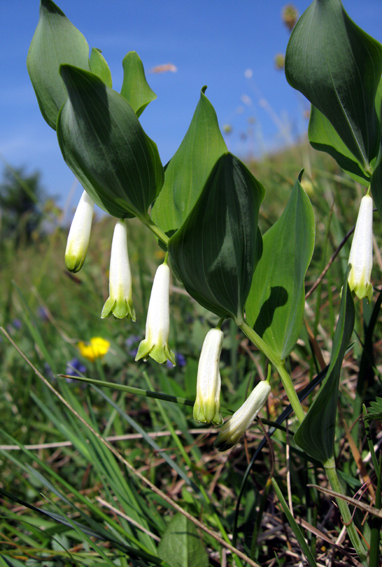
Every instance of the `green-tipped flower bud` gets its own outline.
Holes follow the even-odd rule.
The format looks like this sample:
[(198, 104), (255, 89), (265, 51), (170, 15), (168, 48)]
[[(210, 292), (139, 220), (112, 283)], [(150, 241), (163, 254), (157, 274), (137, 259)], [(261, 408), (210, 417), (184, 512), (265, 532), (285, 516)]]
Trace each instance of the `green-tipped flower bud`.
[(370, 280), (373, 261), (373, 230), (372, 226), (373, 220), (373, 201), (371, 196), (367, 194), (362, 198), (349, 257), (349, 263), (351, 267), (348, 278), (349, 289), (354, 292), (359, 299), (367, 298), (369, 302), (371, 301), (373, 290)]
[(109, 297), (105, 303), (101, 313), (101, 319), (113, 314), (117, 318), (121, 319), (127, 316), (135, 322), (135, 312), (132, 300), (132, 280), (128, 254), (126, 221), (121, 220), (116, 223), (114, 230), (111, 251), (109, 278)]
[(220, 429), (219, 433), (215, 442), (215, 445), (219, 451), (223, 451), (229, 449), (237, 443), (256, 417), (266, 402), (271, 389), (270, 384), (266, 381), (261, 381), (253, 390), (250, 395), (244, 403)]
[(168, 342), (170, 324), (169, 305), (170, 270), (166, 263), (158, 267), (154, 279), (149, 304), (146, 322), (146, 338), (140, 343), (135, 360), (145, 359), (149, 356), (161, 364), (169, 360), (175, 365), (175, 355), (169, 347)]
[(79, 271), (84, 263), (88, 247), (90, 236), (94, 207), (94, 202), (85, 191), (84, 191), (77, 207), (69, 232), (65, 254), (65, 263), (68, 270), (75, 273)]
[(194, 419), (200, 422), (206, 423), (221, 424), (223, 421), (220, 412), (220, 398), (221, 380), (219, 368), (220, 357), (224, 335), (220, 329), (211, 329), (207, 334), (203, 344), (199, 361), (197, 380), (197, 392), (193, 412)]

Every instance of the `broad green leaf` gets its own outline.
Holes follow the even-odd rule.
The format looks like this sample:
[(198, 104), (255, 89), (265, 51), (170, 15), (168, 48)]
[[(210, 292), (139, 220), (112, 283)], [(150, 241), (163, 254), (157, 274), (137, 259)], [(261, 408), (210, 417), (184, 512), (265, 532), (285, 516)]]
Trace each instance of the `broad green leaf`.
[(112, 78), (110, 70), (108, 65), (105, 59), (102, 54), (102, 51), (96, 48), (92, 48), (90, 57), (89, 62), (90, 71), (98, 76), (104, 82), (106, 86), (112, 88)]
[(381, 78), (378, 87), (375, 100), (375, 106), (378, 119), (381, 124), (382, 104), (382, 76)]
[(373, 174), (371, 178), (371, 189), (373, 198), (378, 210), (379, 214), (382, 215), (382, 149), (380, 156), (379, 154), (378, 162), (374, 170)]
[[(374, 165), (374, 170), (371, 179), (371, 189), (373, 198), (379, 213), (382, 217), (382, 138), (380, 150)], [(376, 109), (379, 120), (382, 128), (382, 76), (377, 92), (376, 101)]]
[(380, 135), (375, 107), (375, 98), (382, 71), (382, 46), (357, 26), (349, 17), (344, 10), (340, 0), (314, 0), (298, 21), (291, 35), (287, 48), (285, 66), (287, 80), (295, 88), (302, 92), (310, 101), (330, 122), (344, 143), (360, 164), (362, 169), (368, 171), (370, 161), (375, 157), (379, 147)]
[(150, 87), (147, 82), (142, 62), (138, 55), (134, 50), (125, 56), (122, 63), (124, 72), (123, 82), (121, 91), (121, 95), (126, 98), (138, 117), (140, 116), (149, 103), (157, 98), (155, 93)]
[(342, 169), (348, 173), (351, 177), (360, 183), (367, 186), (370, 184), (370, 175), (362, 170), (356, 159), (344, 143), (328, 119), (316, 108), (312, 104), (308, 133), (310, 142), (313, 148), (319, 151), (324, 151), (333, 157)]
[(165, 170), (165, 180), (163, 188), (153, 207), (152, 219), (164, 232), (171, 233), (178, 229), (183, 223), (199, 197), (208, 178), (219, 157), (228, 151), (219, 128), (215, 110), (205, 95), (206, 86), (202, 88), (200, 99), (187, 132), (180, 146)]
[(134, 216), (143, 217), (160, 190), (163, 182), (163, 170), (156, 145), (145, 134), (134, 111), (124, 97), (109, 88), (94, 74), (68, 65), (63, 65), (60, 70), (68, 91), (69, 97), (59, 114), (57, 125), (58, 140), (65, 161), (94, 201), (104, 210), (119, 218)]
[(203, 306), (223, 318), (232, 317), (240, 323), (243, 317), (243, 310), (251, 284), (253, 273), (258, 256), (260, 233), (257, 228), (259, 207), (264, 195), (264, 188), (253, 176), (247, 168), (233, 154), (224, 154), (218, 160), (204, 187), (202, 194), (181, 228), (170, 238), (169, 249), (171, 264), (177, 277), (182, 281), (187, 291)]
[(314, 250), (315, 227), (313, 210), (309, 199), (300, 183), (302, 172), (294, 186), (288, 203), (283, 213), (276, 223), (263, 235), (263, 253), (253, 277), (251, 288), (245, 308), (246, 312), (247, 322), (279, 356), (282, 361), (288, 356), (294, 347), (299, 335), (303, 321), (305, 295), (304, 278)]
[(79, 30), (68, 20), (63, 12), (50, 0), (41, 0), (40, 9), (40, 18), (29, 49), (27, 59), (27, 66), (29, 74), (39, 105), (42, 115), (51, 128), (56, 129), (56, 121), (59, 110), (67, 98), (67, 93), (59, 71), (60, 64), (66, 63), (88, 70), (89, 48), (85, 38)]
[(158, 547), (158, 553), (159, 557), (167, 562), (172, 567), (208, 567), (208, 556), (200, 536), (194, 524), (181, 513), (177, 513), (172, 519), (165, 532)]
[(347, 272), (343, 289), (339, 318), (333, 340), (332, 356), (326, 376), (318, 393), (306, 416), (294, 435), (294, 440), (300, 448), (304, 450), (307, 454), (319, 461), (324, 462), (334, 455), (335, 426), (339, 386), (342, 362), (351, 337), (354, 326), (354, 303), (347, 282)]

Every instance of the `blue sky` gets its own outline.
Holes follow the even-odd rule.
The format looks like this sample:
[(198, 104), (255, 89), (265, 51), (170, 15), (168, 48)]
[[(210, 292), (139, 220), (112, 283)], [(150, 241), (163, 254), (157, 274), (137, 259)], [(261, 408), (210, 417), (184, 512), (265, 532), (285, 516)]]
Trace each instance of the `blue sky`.
[[(243, 159), (252, 151), (256, 154), (277, 147), (306, 130), (307, 124), (303, 114), (309, 107), (303, 97), (289, 86), (282, 72), (275, 70), (274, 58), (277, 53), (285, 53), (289, 33), (281, 20), (281, 10), (287, 2), (282, 0), (195, 0), (191, 2), (171, 0), (58, 0), (58, 4), (75, 26), (85, 35), (90, 47), (96, 47), (102, 50), (112, 72), (114, 89), (119, 90), (122, 82), (122, 60), (128, 51), (136, 50), (143, 61), (149, 83), (158, 97), (143, 113), (141, 121), (147, 133), (157, 143), (163, 163), (167, 162), (177, 149), (189, 125), (203, 85), (208, 85), (206, 95), (215, 107), (221, 127), (228, 122), (233, 129), (228, 141), (229, 149)], [(75, 178), (63, 161), (54, 132), (43, 120), (26, 70), (26, 58), (29, 45), (38, 21), (39, 0), (0, 0), (1, 33), (0, 38), (0, 158), (17, 167), (23, 165), (29, 173), (39, 168), (47, 194), (58, 195), (60, 205), (71, 209), (79, 199), (81, 188), (70, 191)], [(344, 7), (357, 24), (382, 43), (382, 0), (343, 0)], [(150, 74), (154, 66), (171, 63), (177, 67), (177, 73)], [(310, 1), (296, 0), (295, 4), (301, 14), (309, 6)], [(251, 118), (255, 120), (251, 138), (245, 137)]]

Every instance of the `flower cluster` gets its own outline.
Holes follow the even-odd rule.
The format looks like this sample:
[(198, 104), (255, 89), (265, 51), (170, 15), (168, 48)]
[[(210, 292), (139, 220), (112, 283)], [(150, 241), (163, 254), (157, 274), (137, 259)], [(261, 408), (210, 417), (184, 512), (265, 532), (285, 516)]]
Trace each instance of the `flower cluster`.
[[(178, 362), (180, 366), (185, 365), (184, 357), (179, 354), (175, 355), (169, 345), (170, 315), (169, 311), (170, 269), (165, 258), (164, 263), (157, 268), (152, 287), (147, 314), (145, 339), (135, 348), (139, 338), (133, 335), (125, 342), (136, 361), (150, 357), (161, 364), (167, 364), (170, 369)], [(210, 330), (206, 336), (202, 347), (197, 374), (197, 390), (193, 413), (194, 419), (200, 422), (221, 425), (223, 421), (220, 410), (220, 401), (221, 379), (219, 367), (224, 335), (220, 327)], [(117, 220), (114, 230), (111, 250), (109, 280), (109, 296), (102, 309), (101, 319), (112, 315), (119, 319), (127, 317), (135, 321), (135, 312), (132, 299), (132, 280), (128, 253), (126, 220)], [(260, 382), (241, 407), (221, 428), (215, 443), (219, 450), (225, 450), (236, 444), (264, 405), (270, 392), (269, 382)], [(81, 268), (84, 262), (89, 241), (94, 204), (84, 191), (79, 204), (69, 234), (65, 258), (68, 269), (75, 272)], [(78, 347), (82, 356), (93, 362), (98, 358), (102, 358), (109, 351), (110, 343), (100, 337), (93, 337), (89, 343), (79, 342)]]
[[(168, 343), (170, 323), (169, 306), (170, 278), (170, 270), (166, 262), (158, 267), (154, 280), (149, 304), (146, 325), (146, 337), (140, 344), (136, 354), (135, 360), (151, 358), (162, 364), (169, 363), (172, 367), (176, 365), (176, 358)], [(109, 277), (109, 295), (102, 309), (101, 318), (105, 318), (111, 315), (119, 319), (127, 317), (135, 321), (136, 317), (132, 297), (132, 279), (128, 253), (127, 233), (126, 220), (117, 220), (114, 230), (111, 249)], [(75, 272), (79, 271), (84, 263), (89, 242), (94, 208), (94, 203), (84, 190), (72, 222), (68, 238), (65, 256), (65, 260), (68, 270)], [(94, 353), (93, 345), (80, 342), (79, 346), (81, 354), (90, 360), (94, 360), (100, 355)]]
[[(218, 327), (209, 331), (204, 341), (199, 361), (197, 380), (197, 393), (193, 411), (194, 419), (200, 422), (219, 425), (223, 422), (220, 412), (220, 398), (221, 380), (219, 366), (223, 340), (223, 332)], [(221, 428), (215, 443), (216, 447), (223, 452), (236, 444), (251, 424), (266, 402), (271, 389), (267, 380), (258, 384), (244, 403), (237, 411)]]

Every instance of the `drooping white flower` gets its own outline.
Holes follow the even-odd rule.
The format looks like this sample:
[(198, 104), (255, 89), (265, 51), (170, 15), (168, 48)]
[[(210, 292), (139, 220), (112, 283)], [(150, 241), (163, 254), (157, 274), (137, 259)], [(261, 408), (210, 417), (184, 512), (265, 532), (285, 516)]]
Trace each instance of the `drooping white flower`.
[(145, 359), (149, 356), (161, 364), (169, 360), (175, 365), (175, 355), (168, 345), (168, 341), (170, 324), (169, 303), (170, 273), (169, 267), (164, 262), (157, 270), (154, 279), (149, 304), (146, 322), (146, 338), (140, 343), (135, 360)]
[(113, 314), (117, 318), (121, 319), (128, 316), (135, 322), (135, 312), (132, 300), (132, 280), (128, 254), (127, 235), (127, 229), (125, 221), (119, 220), (116, 224), (114, 230), (111, 250), (111, 254), (109, 276), (109, 297), (105, 303), (101, 313), (101, 319)]
[(215, 446), (221, 451), (227, 450), (237, 443), (256, 417), (266, 402), (271, 389), (268, 381), (261, 381), (253, 390), (245, 402), (221, 428), (215, 442)]
[(354, 292), (360, 300), (366, 297), (371, 302), (373, 290), (370, 280), (373, 261), (373, 201), (371, 196), (367, 194), (362, 198), (349, 257), (349, 263), (351, 267), (348, 278), (349, 289)]
[(65, 263), (68, 270), (75, 273), (79, 271), (84, 263), (88, 247), (90, 236), (94, 207), (94, 202), (84, 190), (78, 205), (69, 232), (65, 254)]
[(220, 413), (220, 398), (221, 380), (219, 368), (220, 357), (224, 335), (222, 331), (216, 328), (210, 330), (207, 334), (203, 343), (199, 361), (197, 377), (197, 389), (196, 398), (193, 410), (194, 419), (200, 422), (207, 423), (221, 424), (223, 420)]

